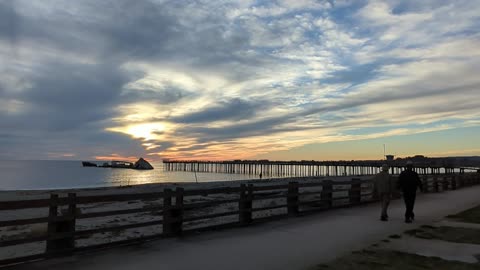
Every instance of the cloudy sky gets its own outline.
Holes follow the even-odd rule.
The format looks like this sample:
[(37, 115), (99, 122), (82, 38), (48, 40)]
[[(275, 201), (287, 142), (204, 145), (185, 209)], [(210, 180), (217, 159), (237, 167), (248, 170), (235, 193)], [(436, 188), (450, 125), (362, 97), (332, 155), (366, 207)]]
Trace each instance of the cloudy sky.
[(382, 158), (384, 143), (388, 151), (401, 156), (419, 154), (435, 156), (448, 155), (480, 155), (480, 3), (476, 1), (347, 1), (281, 0), (276, 1), (178, 0), (81, 0), (0, 0), (0, 159), (84, 159), (143, 156), (148, 158), (219, 159), (259, 158), (280, 159), (347, 159)]

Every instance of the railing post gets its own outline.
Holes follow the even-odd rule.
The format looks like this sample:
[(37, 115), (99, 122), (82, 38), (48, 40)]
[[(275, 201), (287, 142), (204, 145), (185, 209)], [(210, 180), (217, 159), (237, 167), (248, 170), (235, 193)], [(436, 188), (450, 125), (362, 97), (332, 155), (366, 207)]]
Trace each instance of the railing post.
[[(69, 193), (67, 201), (68, 203), (68, 210), (61, 215), (63, 216), (58, 216), (58, 210), (59, 198), (57, 194), (51, 194), (49, 211), (48, 232), (48, 238), (46, 248), (47, 253), (49, 256), (62, 255), (67, 255), (72, 253), (75, 246), (75, 236), (76, 214), (76, 193)], [(60, 234), (61, 236), (57, 238)]]
[[(47, 237), (50, 238), (55, 236), (57, 228), (57, 224), (56, 223), (58, 215), (58, 194), (51, 194), (50, 197), (49, 213), (48, 220)], [(51, 253), (57, 251), (56, 242), (57, 241), (53, 240), (48, 239), (46, 245), (46, 251), (47, 253)]]
[(424, 193), (428, 193), (429, 190), (427, 189), (429, 189), (428, 184), (428, 176), (426, 175), (422, 177), (422, 189)]
[(173, 191), (170, 189), (164, 189), (164, 201), (163, 208), (164, 206), (163, 217), (163, 233), (167, 236), (178, 236), (182, 234), (183, 218), (183, 208), (184, 188), (177, 188), (175, 191), (175, 205), (172, 204)]
[(171, 215), (172, 207), (172, 190), (167, 188), (162, 192), (164, 193), (163, 204), (163, 234), (167, 236), (169, 236), (173, 234), (172, 225), (172, 219)]
[(458, 187), (460, 188), (464, 187), (465, 183), (464, 180), (464, 176), (465, 175), (462, 174), (458, 175), (458, 181), (459, 179), (458, 183)]
[(75, 248), (75, 239), (76, 219), (77, 212), (76, 201), (76, 194), (74, 193), (69, 193), (68, 196), (68, 203), (69, 201), (68, 208), (68, 214), (69, 218), (68, 223), (68, 232), (70, 233), (70, 237), (66, 240), (68, 245), (71, 250), (69, 253), (73, 253), (73, 249)]
[(377, 184), (375, 180), (373, 180), (370, 184), (372, 191), (372, 200), (374, 201), (378, 201), (380, 199), (380, 195), (377, 189)]
[(361, 180), (357, 178), (352, 178), (351, 183), (351, 187), (349, 191), (349, 198), (350, 204), (359, 204), (361, 201)]
[(329, 180), (325, 180), (323, 181), (322, 182), (322, 186), (321, 199), (323, 202), (327, 207), (327, 208), (331, 208), (333, 205), (333, 181)]
[(177, 236), (182, 234), (183, 228), (183, 216), (184, 208), (183, 210), (184, 198), (184, 188), (178, 187), (176, 188), (175, 197), (176, 195), (175, 202), (175, 206), (172, 210), (171, 216), (173, 220), (172, 229), (172, 233)]
[(447, 180), (447, 176), (445, 176), (444, 175), (443, 180), (442, 184), (443, 182), (443, 188), (442, 186), (443, 191), (445, 191), (449, 189), (449, 181)]
[(299, 200), (299, 191), (298, 182), (289, 182), (288, 186), (287, 199), (287, 203), (288, 215), (290, 216), (294, 216), (298, 215), (299, 211), (299, 204), (298, 206)]
[(252, 208), (253, 190), (253, 186), (249, 184), (248, 189), (245, 184), (241, 184), (240, 196), (239, 205), (239, 221), (241, 225), (247, 225), (251, 223), (252, 221)]

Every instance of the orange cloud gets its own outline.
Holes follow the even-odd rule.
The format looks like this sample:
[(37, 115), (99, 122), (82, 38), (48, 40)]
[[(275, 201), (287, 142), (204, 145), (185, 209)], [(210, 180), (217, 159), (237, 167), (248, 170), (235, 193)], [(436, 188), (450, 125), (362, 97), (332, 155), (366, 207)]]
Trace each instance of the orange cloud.
[(109, 161), (114, 160), (118, 160), (125, 161), (134, 162), (138, 160), (138, 157), (132, 156), (124, 156), (114, 153), (112, 153), (112, 154), (104, 156), (94, 156), (95, 160)]

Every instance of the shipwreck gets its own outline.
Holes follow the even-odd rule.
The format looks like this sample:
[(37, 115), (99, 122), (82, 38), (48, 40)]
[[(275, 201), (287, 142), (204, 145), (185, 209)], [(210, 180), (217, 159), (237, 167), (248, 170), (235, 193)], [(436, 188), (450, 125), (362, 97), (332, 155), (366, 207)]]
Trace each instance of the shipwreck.
[(151, 170), (155, 168), (149, 163), (149, 162), (142, 158), (140, 158), (135, 162), (122, 161), (118, 161), (104, 162), (105, 163), (99, 165), (93, 162), (83, 161), (82, 162), (83, 167), (89, 167), (110, 168), (122, 168), (126, 169), (147, 170)]

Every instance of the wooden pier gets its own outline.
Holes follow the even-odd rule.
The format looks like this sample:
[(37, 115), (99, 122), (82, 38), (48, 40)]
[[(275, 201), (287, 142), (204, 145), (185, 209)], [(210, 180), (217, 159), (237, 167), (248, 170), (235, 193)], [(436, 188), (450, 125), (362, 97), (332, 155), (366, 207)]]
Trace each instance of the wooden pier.
[[(404, 170), (405, 166), (404, 162), (368, 161), (279, 161), (257, 160), (210, 161), (203, 161), (191, 160), (187, 161), (181, 160), (163, 160), (164, 170), (170, 171), (200, 172), (256, 175), (269, 178), (274, 177), (298, 177), (321, 176), (352, 176), (373, 175), (379, 173), (383, 164), (387, 163), (390, 167), (390, 174), (399, 174)], [(467, 168), (451, 166), (443, 166), (423, 164), (415, 164), (414, 170), (418, 173), (423, 175), (432, 174), (444, 174), (463, 173), (466, 171), (476, 170), (478, 168)]]

